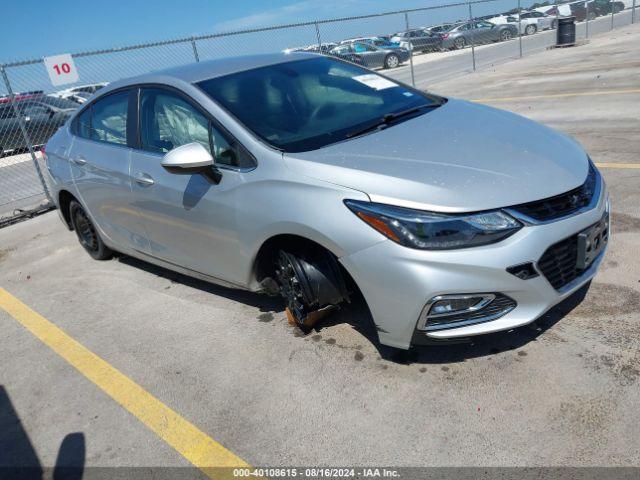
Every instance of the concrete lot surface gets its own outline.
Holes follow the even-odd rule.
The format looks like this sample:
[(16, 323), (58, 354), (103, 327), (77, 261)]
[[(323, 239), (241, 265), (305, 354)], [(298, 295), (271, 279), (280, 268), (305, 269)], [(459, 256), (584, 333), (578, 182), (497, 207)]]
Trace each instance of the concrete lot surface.
[[(287, 323), (279, 300), (205, 284), (127, 257), (105, 262), (93, 262), (53, 212), (0, 230), (0, 286), (239, 457), (253, 465), (524, 466), (640, 466), (640, 242), (640, 168), (602, 168), (613, 202), (613, 238), (606, 259), (591, 287), (531, 325), (512, 332), (480, 338), (474, 344), (429, 348), (405, 356), (380, 352), (355, 326), (362, 317), (356, 308), (340, 311), (305, 337)], [(188, 466), (188, 460), (0, 308), (0, 426), (0, 462), (54, 466), (62, 440), (71, 433), (82, 434), (86, 466)], [(483, 102), (523, 114), (575, 136), (599, 163), (638, 165), (640, 120), (640, 24), (606, 33), (582, 47), (545, 51), (489, 70), (429, 86), (435, 92)]]

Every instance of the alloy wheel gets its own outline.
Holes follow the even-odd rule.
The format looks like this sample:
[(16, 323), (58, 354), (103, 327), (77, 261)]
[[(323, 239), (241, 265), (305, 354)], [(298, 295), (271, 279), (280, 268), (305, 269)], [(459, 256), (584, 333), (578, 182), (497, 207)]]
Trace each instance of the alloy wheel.
[(386, 61), (388, 69), (389, 68), (396, 68), (399, 64), (399, 58), (395, 55), (392, 54), (387, 57), (387, 61)]

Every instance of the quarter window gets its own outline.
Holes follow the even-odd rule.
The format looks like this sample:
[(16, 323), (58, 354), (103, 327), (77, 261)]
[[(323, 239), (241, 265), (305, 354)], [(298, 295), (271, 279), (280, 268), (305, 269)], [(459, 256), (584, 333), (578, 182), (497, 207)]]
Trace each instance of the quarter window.
[(76, 122), (76, 134), (81, 137), (88, 139), (90, 138), (91, 118), (91, 108), (88, 108), (82, 112), (79, 116)]
[(126, 131), (129, 91), (122, 91), (107, 96), (99, 100), (92, 104), (91, 108), (89, 132), (89, 139), (122, 145), (127, 145)]

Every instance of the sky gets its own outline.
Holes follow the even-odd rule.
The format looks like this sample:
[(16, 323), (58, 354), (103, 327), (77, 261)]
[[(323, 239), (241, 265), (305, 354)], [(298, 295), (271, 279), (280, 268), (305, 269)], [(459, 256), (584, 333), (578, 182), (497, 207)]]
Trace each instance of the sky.
[[(455, 3), (461, 0), (223, 0), (98, 0), (93, 2), (73, 0), (6, 0), (0, 32), (0, 63), (36, 59), (64, 53), (79, 53), (164, 40), (326, 19), (349, 17), (385, 12)], [(74, 57), (80, 84), (110, 81), (193, 62), (195, 58), (191, 43), (105, 54)], [(197, 41), (199, 60), (221, 58), (245, 54), (268, 53), (317, 43), (317, 34), (313, 25)], [(405, 15), (396, 14), (372, 18), (321, 24), (319, 29), (322, 42), (334, 42), (354, 36), (394, 33), (405, 29)], [(42, 63), (5, 69), (14, 92), (40, 90), (48, 93), (61, 89), (53, 86)], [(468, 7), (464, 5), (409, 14), (410, 27), (427, 26), (469, 17)], [(517, 6), (517, 0), (490, 0), (473, 6), (474, 16), (505, 11)], [(0, 94), (7, 94), (4, 83), (0, 81)], [(536, 0), (521, 0), (523, 6)]]
[[(267, 1), (255, 0), (224, 1), (218, 0), (101, 0), (91, 2), (84, 0), (7, 0), (4, 6), (0, 31), (0, 63), (63, 53), (72, 53), (187, 36), (330, 18), (361, 15), (377, 12), (440, 5), (457, 1), (453, 0), (276, 0)], [(434, 23), (444, 20), (442, 11), (434, 11), (430, 16)], [(458, 8), (453, 14), (464, 14), (464, 8)]]

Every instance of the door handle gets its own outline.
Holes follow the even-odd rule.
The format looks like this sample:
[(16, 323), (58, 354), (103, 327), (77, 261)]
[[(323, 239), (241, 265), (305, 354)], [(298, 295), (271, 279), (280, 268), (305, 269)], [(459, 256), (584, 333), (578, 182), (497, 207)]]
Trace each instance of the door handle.
[(154, 184), (155, 183), (152, 177), (145, 173), (137, 173), (135, 177), (135, 182), (142, 186), (150, 186)]
[(84, 165), (88, 162), (87, 161), (84, 157), (80, 156), (74, 157), (72, 161), (76, 164), (82, 166), (80, 165)]

